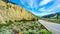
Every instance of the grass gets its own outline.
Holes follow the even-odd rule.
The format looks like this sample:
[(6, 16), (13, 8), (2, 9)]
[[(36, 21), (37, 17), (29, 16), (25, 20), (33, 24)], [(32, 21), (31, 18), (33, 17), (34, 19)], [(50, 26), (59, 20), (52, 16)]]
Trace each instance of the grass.
[(59, 23), (60, 25), (60, 19), (54, 19), (46, 18), (42, 18), (42, 20), (49, 21), (50, 22)]
[(60, 19), (56, 20), (58, 19), (53, 19), (51, 20), (47, 20), (47, 21), (56, 23), (60, 23)]
[[(1, 27), (0, 28), (0, 33), (3, 34), (16, 34), (20, 33), (25, 34), (39, 34), (44, 32), (46, 30), (44, 30), (45, 28), (41, 26), (41, 24), (37, 21), (16, 21), (18, 22), (13, 22), (13, 23), (6, 26), (5, 25)], [(13, 21), (8, 21), (11, 23)], [(41, 30), (43, 29), (44, 31)], [(48, 32), (47, 29), (46, 31)]]
[[(0, 19), (1, 23), (3, 19), (3, 21), (12, 20), (23, 20), (21, 19), (29, 20), (33, 20), (31, 19), (35, 20), (33, 19), (39, 19), (37, 17), (30, 12), (28, 11), (24, 8), (15, 4), (11, 2), (8, 2), (7, 4), (6, 0), (0, 0)], [(2, 20), (1, 21), (1, 19), (2, 19)]]
[[(7, 21), (5, 22), (8, 24), (0, 24), (0, 34), (17, 34), (21, 33), (26, 34), (32, 34), (30, 33), (35, 34), (40, 34), (40, 30), (44, 28), (45, 27), (40, 26), (42, 25), (38, 23), (39, 22), (35, 20), (37, 19), (38, 21), (38, 18), (36, 16), (29, 12), (24, 8), (20, 6), (17, 6), (17, 5), (13, 3), (7, 2), (4, 0), (0, 0), (0, 4), (1, 2), (0, 7), (0, 18), (2, 18), (2, 20)], [(5, 20), (10, 20), (8, 21)], [(14, 21), (11, 21), (12, 20)]]
[(47, 29), (42, 29), (40, 30), (41, 34), (53, 34), (51, 32), (46, 30)]
[(24, 31), (23, 34), (37, 34), (36, 30), (33, 30), (29, 29), (28, 31)]

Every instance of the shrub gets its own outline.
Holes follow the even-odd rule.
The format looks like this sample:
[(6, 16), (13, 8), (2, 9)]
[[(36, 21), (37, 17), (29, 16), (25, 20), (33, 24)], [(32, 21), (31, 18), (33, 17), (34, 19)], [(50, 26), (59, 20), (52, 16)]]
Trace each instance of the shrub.
[(32, 21), (35, 21), (37, 19), (33, 18), (32, 17)]
[(36, 30), (33, 30), (29, 29), (28, 32), (29, 30), (29, 34), (37, 34)]
[(29, 34), (29, 32), (28, 31), (24, 31), (23, 34)]
[(42, 34), (50, 34), (52, 33), (48, 31), (45, 29), (41, 29), (40, 32)]
[(28, 31), (24, 31), (23, 34), (37, 34), (36, 30), (33, 30), (29, 29)]

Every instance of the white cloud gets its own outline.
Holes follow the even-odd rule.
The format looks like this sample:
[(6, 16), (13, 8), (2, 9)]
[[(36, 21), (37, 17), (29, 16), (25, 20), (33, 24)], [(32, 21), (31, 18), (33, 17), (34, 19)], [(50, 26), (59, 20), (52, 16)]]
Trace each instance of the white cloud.
[(25, 1), (28, 3), (31, 8), (33, 7), (33, 2), (34, 1), (30, 0)]
[(55, 12), (42, 12), (44, 13), (37, 14), (35, 15), (41, 16), (50, 15), (48, 14), (57, 13)]
[(37, 11), (41, 11), (45, 12), (46, 11), (45, 7), (41, 8)]
[(44, 5), (50, 2), (51, 1), (53, 0), (44, 0), (38, 5), (42, 6), (40, 5)]

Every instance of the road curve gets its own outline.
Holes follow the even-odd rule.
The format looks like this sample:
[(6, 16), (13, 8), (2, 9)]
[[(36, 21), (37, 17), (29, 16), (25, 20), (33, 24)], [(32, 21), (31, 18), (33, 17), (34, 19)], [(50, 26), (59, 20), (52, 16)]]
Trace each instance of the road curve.
[(48, 22), (43, 20), (39, 20), (39, 22), (43, 25), (49, 30), (53, 32), (53, 34), (60, 34), (60, 24), (55, 23), (51, 22)]

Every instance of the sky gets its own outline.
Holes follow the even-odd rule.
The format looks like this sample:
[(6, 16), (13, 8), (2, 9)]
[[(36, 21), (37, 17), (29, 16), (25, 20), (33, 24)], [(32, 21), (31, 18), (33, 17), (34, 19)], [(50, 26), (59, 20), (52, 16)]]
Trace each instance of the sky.
[(59, 12), (60, 12), (60, 0), (7, 0), (10, 2), (16, 3), (18, 5), (23, 7), (30, 12), (37, 16), (41, 17), (46, 15), (53, 14)]

